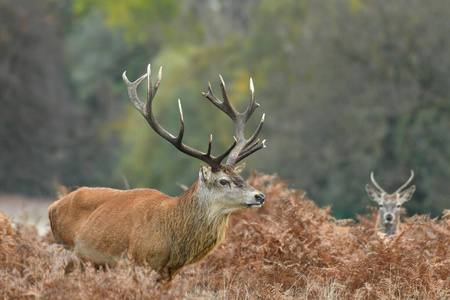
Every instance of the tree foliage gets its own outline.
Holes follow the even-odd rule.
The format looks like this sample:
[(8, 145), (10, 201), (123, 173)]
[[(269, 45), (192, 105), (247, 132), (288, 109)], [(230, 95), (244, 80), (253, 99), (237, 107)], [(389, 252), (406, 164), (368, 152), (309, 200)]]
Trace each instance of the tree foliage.
[[(418, 192), (410, 206), (412, 211), (439, 213), (447, 199), (444, 184), (439, 178), (445, 178), (450, 175), (447, 168), (450, 158), (444, 142), (449, 125), (448, 112), (450, 107), (448, 83), (450, 68), (441, 63), (449, 59), (447, 49), (450, 41), (447, 36), (448, 25), (446, 19), (450, 12), (435, 2), (429, 6), (417, 1), (400, 4), (383, 1), (374, 3), (361, 1), (357, 9), (345, 1), (327, 2), (316, 1), (309, 6), (307, 16), (302, 24), (308, 34), (298, 40), (297, 47), (298, 51), (293, 68), (302, 72), (298, 78), (299, 83), (291, 87), (284, 106), (279, 111), (282, 115), (300, 111), (297, 118), (293, 115), (286, 134), (297, 139), (295, 149), (299, 150), (298, 167), (309, 172), (287, 172), (286, 176), (303, 185), (312, 198), (322, 203), (332, 202), (335, 210), (349, 217), (365, 205), (366, 198), (363, 187), (373, 169), (377, 172), (387, 190), (394, 190), (408, 177), (409, 169), (415, 169)], [(279, 151), (287, 148), (280, 146)]]
[(58, 172), (58, 165), (61, 161), (68, 128), (64, 122), (67, 118), (70, 105), (67, 88), (64, 81), (61, 54), (58, 48), (61, 40), (57, 27), (57, 22), (54, 17), (55, 11), (44, 1), (25, 1), (18, 3), (14, 1), (0, 1), (0, 52), (0, 138), (1, 142), (0, 153), (0, 190), (4, 192), (14, 192), (18, 190), (28, 193), (44, 193), (49, 191)]
[[(17, 38), (14, 42), (2, 33), (2, 50), (9, 54), (3, 57), (2, 74), (22, 51), (15, 51), (16, 44), (22, 50), (32, 43), (51, 49), (41, 55), (47, 59), (33, 60), (27, 69), (64, 71), (66, 78), (49, 81), (61, 84), (61, 95), (73, 94), (75, 107), (69, 110), (75, 119), (64, 118), (76, 126), (48, 117), (61, 104), (61, 112), (70, 107), (50, 97), (39, 96), (40, 102), (28, 97), (33, 104), (46, 107), (43, 119), (28, 119), (30, 129), (39, 123), (45, 132), (57, 132), (67, 127), (74, 132), (70, 140), (64, 132), (53, 137), (35, 135), (3, 108), (17, 97), (5, 96), (13, 89), (2, 89), (2, 120), (16, 124), (1, 127), (7, 145), (22, 136), (9, 153), (21, 153), (17, 149), (41, 149), (45, 153), (53, 153), (47, 147), (64, 144), (55, 159), (42, 159), (43, 154), (22, 154), (32, 161), (47, 161), (52, 166), (43, 180), (53, 176), (63, 183), (74, 185), (102, 185), (123, 187), (122, 176), (133, 186), (150, 186), (174, 195), (180, 192), (176, 182), (189, 185), (196, 179), (199, 162), (181, 154), (172, 146), (155, 134), (129, 102), (120, 75), (126, 69), (130, 80), (142, 75), (149, 61), (155, 74), (161, 64), (164, 68), (163, 80), (155, 101), (157, 120), (172, 133), (177, 132), (179, 124), (177, 98), (182, 100), (186, 125), (186, 143), (203, 150), (212, 132), (214, 138), (213, 151), (222, 152), (232, 141), (233, 123), (201, 96), (209, 81), (219, 96), (218, 73), (224, 77), (232, 102), (242, 111), (249, 98), (248, 79), (253, 77), (257, 100), (261, 105), (247, 126), (250, 134), (264, 111), (266, 115), (265, 127), (259, 136), (267, 139), (268, 148), (246, 159), (249, 166), (289, 179), (292, 186), (308, 191), (309, 197), (321, 204), (333, 204), (332, 212), (339, 217), (354, 217), (370, 203), (363, 189), (372, 170), (379, 181), (388, 191), (394, 190), (406, 180), (410, 169), (415, 170), (417, 191), (407, 208), (409, 212), (439, 214), (447, 203), (450, 154), (448, 148), (450, 73), (448, 49), (450, 45), (449, 26), (450, 7), (442, 0), (427, 3), (417, 0), (386, 1), (348, 0), (326, 1), (260, 0), (228, 1), (190, 0), (179, 3), (172, 1), (131, 1), (75, 0), (69, 8), (71, 18), (57, 18), (67, 14), (67, 6), (59, 7), (58, 15), (52, 1), (42, 1), (54, 10), (44, 15), (54, 16), (54, 27), (63, 23), (65, 38), (58, 40), (66, 46), (59, 49), (47, 40), (53, 36), (42, 31), (33, 37), (20, 30), (19, 18), (13, 19), (14, 13), (4, 13), (3, 21)], [(2, 156), (2, 176), (13, 182), (22, 175), (16, 174)], [(22, 81), (33, 74), (20, 67)], [(55, 59), (48, 64), (49, 57), (65, 56), (65, 62)], [(23, 174), (30, 163), (25, 163), (17, 173)], [(3, 1), (3, 7), (16, 7), (9, 1)], [(30, 89), (37, 93), (43, 85), (35, 83), (39, 87)], [(65, 124), (56, 130), (51, 124)], [(26, 92), (17, 85), (16, 93)], [(41, 10), (35, 9), (37, 20)]]
[(95, 11), (102, 13), (105, 17), (106, 24), (115, 28), (120, 28), (124, 29), (124, 35), (126, 40), (130, 42), (141, 43), (149, 43), (149, 36), (157, 41), (152, 42), (156, 45), (163, 42), (164, 34), (170, 21), (175, 17), (177, 9), (176, 2), (172, 0), (158, 1), (156, 0), (146, 1), (135, 0), (127, 1), (89, 0), (76, 0), (73, 5), (73, 10), (76, 15), (82, 16)]

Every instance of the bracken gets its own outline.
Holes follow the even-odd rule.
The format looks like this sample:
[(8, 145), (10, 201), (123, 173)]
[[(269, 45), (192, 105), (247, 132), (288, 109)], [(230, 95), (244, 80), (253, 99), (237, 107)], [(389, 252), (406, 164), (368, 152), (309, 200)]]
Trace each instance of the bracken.
[(39, 237), (35, 229), (20, 225), (16, 232), (5, 230), (5, 224), (0, 221), (0, 298), (34, 298), (57, 299), (62, 292), (66, 299), (172, 299), (185, 298), (208, 299), (213, 297), (220, 299), (291, 299), (295, 298), (382, 299), (392, 298), (443, 299), (450, 297), (450, 260), (449, 256), (450, 234), (450, 218), (447, 212), (442, 219), (431, 219), (426, 216), (415, 216), (404, 219), (404, 226), (395, 234), (388, 237), (374, 230), (376, 211), (369, 211), (368, 216), (358, 216), (359, 222), (341, 231), (342, 222), (330, 216), (330, 207), (320, 208), (311, 201), (306, 199), (303, 192), (286, 188), (286, 183), (274, 176), (254, 173), (248, 182), (267, 196), (267, 202), (261, 209), (235, 213), (230, 218), (227, 237), (202, 263), (185, 268), (170, 283), (158, 282), (158, 274), (145, 267), (130, 265), (120, 265), (113, 269), (97, 269), (87, 264), (65, 275), (64, 266), (56, 267), (66, 252), (50, 246), (54, 243), (50, 235)]

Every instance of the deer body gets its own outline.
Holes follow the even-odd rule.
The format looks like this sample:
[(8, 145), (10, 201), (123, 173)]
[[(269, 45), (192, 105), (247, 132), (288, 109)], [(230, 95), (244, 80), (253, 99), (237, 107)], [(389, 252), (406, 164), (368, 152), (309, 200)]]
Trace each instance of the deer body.
[[(167, 270), (170, 280), (183, 266), (197, 262), (206, 256), (225, 236), (229, 215), (236, 210), (261, 206), (265, 200), (264, 194), (247, 184), (240, 175), (246, 164), (236, 165), (236, 163), (252, 153), (264, 147), (264, 142), (258, 146), (254, 141), (262, 126), (263, 119), (251, 138), (247, 141), (243, 135), (245, 123), (256, 107), (253, 94), (249, 108), (242, 114), (237, 113), (228, 101), (224, 84), (222, 80), (222, 91), (225, 99), (222, 103), (212, 94), (210, 85), (208, 94), (203, 95), (225, 112), (235, 121), (237, 138), (229, 149), (217, 157), (211, 155), (211, 140), (206, 154), (182, 144), (184, 124), (180, 102), (181, 128), (178, 137), (174, 137), (158, 125), (151, 112), (151, 102), (161, 79), (161, 70), (153, 90), (149, 78), (149, 96), (144, 107), (136, 97), (136, 86), (146, 77), (150, 78), (150, 67), (148, 73), (133, 83), (129, 82), (124, 74), (124, 79), (128, 86), (130, 98), (155, 131), (177, 147), (180, 151), (208, 163), (210, 167), (202, 165), (198, 181), (194, 184), (179, 197), (170, 197), (154, 189), (137, 189), (124, 191), (106, 188), (81, 188), (66, 195), (51, 205), (48, 210), (51, 228), (56, 241), (96, 264), (106, 264), (113, 265), (121, 259), (129, 258), (141, 265), (147, 265), (156, 270)], [(229, 154), (226, 165), (219, 163)]]
[(370, 199), (378, 203), (379, 208), (376, 226), (376, 228), (387, 235), (391, 235), (400, 229), (400, 223), (401, 207), (403, 203), (410, 200), (415, 190), (415, 186), (412, 186), (403, 192), (403, 189), (412, 181), (414, 174), (411, 170), (411, 175), (407, 182), (403, 185), (395, 192), (393, 194), (389, 194), (380, 187), (375, 180), (372, 171), (371, 176), (372, 182), (378, 190), (375, 189), (369, 185), (366, 185), (366, 190)]
[(217, 192), (220, 182), (207, 182), (202, 172), (210, 175), (210, 171), (203, 167), (199, 180), (179, 197), (170, 197), (156, 190), (150, 189), (139, 189), (124, 191), (105, 188), (81, 188), (60, 199), (49, 207), (49, 217), (56, 241), (67, 246), (83, 257), (95, 263), (114, 265), (118, 260), (129, 257), (139, 264), (148, 264), (154, 269), (167, 268), (172, 277), (182, 266), (197, 262), (207, 255), (224, 238), (230, 212), (244, 208), (262, 206), (263, 194), (250, 186), (229, 167), (223, 168), (221, 176), (230, 178), (230, 181)]

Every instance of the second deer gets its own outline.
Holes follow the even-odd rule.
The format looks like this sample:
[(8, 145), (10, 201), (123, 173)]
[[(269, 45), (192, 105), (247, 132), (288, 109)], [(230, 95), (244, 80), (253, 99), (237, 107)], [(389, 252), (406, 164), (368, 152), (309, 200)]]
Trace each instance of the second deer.
[[(229, 216), (232, 212), (247, 208), (259, 208), (265, 201), (265, 195), (245, 182), (239, 174), (245, 166), (236, 163), (265, 146), (257, 137), (263, 125), (264, 115), (252, 136), (248, 140), (244, 136), (245, 124), (259, 105), (255, 101), (253, 84), (250, 78), (251, 97), (249, 105), (245, 112), (239, 114), (229, 101), (224, 81), (220, 78), (223, 102), (213, 94), (210, 84), (207, 92), (202, 95), (232, 119), (235, 125), (235, 139), (231, 146), (224, 152), (216, 157), (211, 154), (212, 135), (205, 153), (183, 144), (184, 120), (180, 101), (178, 101), (181, 123), (179, 134), (175, 137), (159, 125), (153, 114), (152, 103), (161, 81), (162, 67), (153, 86), (151, 80), (150, 64), (146, 73), (134, 82), (130, 82), (124, 71), (123, 78), (127, 86), (130, 100), (156, 133), (171, 143), (181, 152), (205, 162), (209, 167), (202, 165), (199, 174), (199, 179), (179, 197), (170, 197), (154, 189), (117, 190), (108, 188), (81, 188), (65, 196), (51, 205), (48, 210), (52, 232), (57, 242), (75, 251), (78, 255), (95, 263), (114, 265), (117, 261), (128, 257), (140, 265), (148, 265), (170, 279), (184, 266), (200, 261), (224, 238)], [(137, 87), (146, 78), (148, 79), (146, 103), (142, 103), (137, 96)], [(225, 164), (220, 163), (228, 156)]]
[(367, 184), (365, 188), (370, 199), (378, 203), (379, 209), (376, 228), (388, 235), (394, 234), (399, 228), (401, 207), (403, 203), (410, 200), (416, 188), (414, 185), (403, 191), (407, 187), (414, 177), (414, 173), (412, 169), (410, 177), (396, 192), (389, 194), (379, 186), (374, 177), (374, 172), (372, 172), (370, 178), (376, 189)]

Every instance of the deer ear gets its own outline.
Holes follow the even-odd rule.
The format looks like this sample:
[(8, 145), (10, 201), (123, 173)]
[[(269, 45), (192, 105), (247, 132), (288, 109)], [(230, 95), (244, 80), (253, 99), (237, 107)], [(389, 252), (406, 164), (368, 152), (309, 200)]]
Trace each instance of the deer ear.
[(246, 165), (245, 163), (242, 163), (234, 167), (234, 172), (238, 174), (242, 174), (240, 173), (245, 169)]
[(206, 166), (202, 164), (201, 167), (201, 169), (199, 173), (199, 178), (204, 181), (206, 182), (210, 181), (210, 180), (212, 173), (211, 168)]
[(377, 191), (371, 186), (367, 184), (365, 188), (367, 193), (369, 197), (372, 201), (379, 202), (381, 199), (381, 194)]
[(415, 185), (413, 185), (402, 193), (400, 194), (399, 198), (399, 202), (403, 203), (409, 201), (412, 197), (413, 193), (414, 193), (416, 188)]

